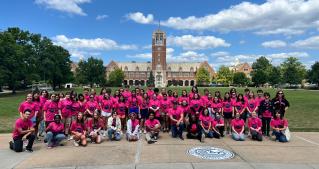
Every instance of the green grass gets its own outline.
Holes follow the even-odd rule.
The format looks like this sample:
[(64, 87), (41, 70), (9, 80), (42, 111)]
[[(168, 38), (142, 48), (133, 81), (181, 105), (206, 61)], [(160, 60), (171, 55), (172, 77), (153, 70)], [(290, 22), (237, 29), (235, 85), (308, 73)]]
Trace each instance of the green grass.
[[(297, 90), (285, 90), (285, 95), (289, 102), (290, 102), (290, 106), (287, 112), (286, 116), (289, 122), (289, 126), (292, 131), (319, 131), (319, 91)], [(18, 118), (18, 107), (20, 103), (24, 100), (26, 93), (18, 93), (20, 94), (13, 95), (9, 94), (5, 95), (0, 95), (0, 133), (11, 132), (13, 124), (16, 118)], [(214, 92), (219, 90), (222, 94), (229, 90), (229, 88), (209, 88), (210, 91)], [(190, 87), (186, 88), (176, 87), (170, 87), (171, 90), (176, 90), (180, 93), (182, 89), (187, 89), (189, 92)], [(275, 95), (276, 89), (263, 89), (271, 94), (271, 98)], [(237, 88), (237, 92), (243, 93), (244, 88)], [(81, 88), (74, 89), (78, 92), (82, 92)], [(204, 88), (199, 88), (201, 94)], [(97, 93), (99, 93), (101, 89), (97, 89)], [(258, 89), (252, 88), (253, 92)], [(112, 88), (113, 92), (116, 88)]]

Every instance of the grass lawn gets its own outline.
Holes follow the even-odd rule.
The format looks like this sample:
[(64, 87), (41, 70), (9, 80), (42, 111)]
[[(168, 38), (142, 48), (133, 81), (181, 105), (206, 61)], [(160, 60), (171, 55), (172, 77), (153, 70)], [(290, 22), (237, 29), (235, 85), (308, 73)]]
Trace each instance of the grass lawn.
[[(290, 106), (286, 114), (289, 122), (289, 126), (292, 131), (319, 131), (319, 91), (297, 90), (285, 90), (285, 95), (287, 99), (290, 103)], [(18, 118), (18, 107), (20, 103), (25, 99), (26, 93), (21, 93), (14, 95), (0, 95), (0, 133), (11, 132), (15, 119)], [(224, 92), (229, 91), (229, 88), (218, 88), (214, 87), (208, 89), (213, 92), (219, 90), (223, 94)], [(275, 95), (276, 89), (263, 89), (271, 94), (271, 98)], [(181, 91), (183, 89), (191, 90), (189, 88), (173, 87), (168, 89)], [(243, 93), (244, 88), (237, 88), (238, 93)], [(75, 90), (78, 92), (82, 92), (82, 89), (78, 88)], [(204, 88), (199, 88), (201, 94)], [(101, 89), (97, 89), (97, 93), (99, 93)], [(257, 89), (251, 88), (256, 92)], [(113, 87), (112, 90), (116, 90)]]

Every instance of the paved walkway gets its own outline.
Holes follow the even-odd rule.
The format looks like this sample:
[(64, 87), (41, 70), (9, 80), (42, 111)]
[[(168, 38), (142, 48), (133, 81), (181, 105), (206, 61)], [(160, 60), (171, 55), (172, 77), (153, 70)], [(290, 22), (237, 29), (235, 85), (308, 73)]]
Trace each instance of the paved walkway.
[[(8, 142), (11, 138), (11, 134), (4, 134), (0, 135), (0, 168), (97, 168), (105, 168), (142, 169), (172, 169), (176, 168), (193, 169), (215, 168), (224, 169), (239, 168), (248, 169), (253, 168), (264, 169), (262, 168), (308, 169), (319, 168), (319, 133), (299, 133), (293, 133), (291, 142), (287, 143), (282, 143), (271, 141), (266, 139), (262, 142), (251, 141), (250, 138), (243, 142), (235, 142), (228, 137), (221, 139), (206, 139), (205, 143), (201, 143), (196, 140), (186, 140), (173, 139), (166, 133), (162, 134), (159, 141), (155, 144), (149, 145), (143, 140), (136, 142), (128, 142), (125, 140), (118, 142), (112, 142), (106, 141), (99, 145), (95, 144), (90, 144), (86, 147), (74, 147), (71, 142), (67, 142), (65, 146), (48, 150), (43, 142), (34, 144), (34, 153), (16, 153), (8, 149)], [(218, 161), (205, 160), (194, 157), (187, 154), (187, 150), (196, 146), (212, 146), (221, 148), (235, 152), (235, 156), (233, 159)]]

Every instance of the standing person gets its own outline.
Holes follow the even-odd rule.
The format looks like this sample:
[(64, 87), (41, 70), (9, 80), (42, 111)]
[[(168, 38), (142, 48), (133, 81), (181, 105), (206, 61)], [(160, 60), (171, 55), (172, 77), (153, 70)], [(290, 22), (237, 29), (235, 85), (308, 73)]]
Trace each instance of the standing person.
[(151, 98), (153, 96), (154, 92), (151, 86), (149, 86), (146, 92), (149, 98)]
[(194, 114), (193, 113), (190, 117), (189, 121), (189, 125), (187, 127), (187, 135), (186, 133), (187, 139), (198, 139), (201, 143), (202, 141), (202, 132), (201, 127), (199, 123), (198, 117)]
[(214, 97), (217, 97), (221, 103), (222, 101), (223, 103), (223, 99), (221, 95), (220, 91), (215, 91), (215, 93)]
[(94, 94), (90, 94), (89, 97), (89, 101), (86, 102), (86, 105), (85, 110), (86, 108), (85, 118), (86, 120), (92, 118), (93, 116), (94, 111), (99, 110), (100, 110), (100, 107), (97, 101), (96, 102), (94, 98)]
[(224, 122), (221, 118), (220, 114), (218, 113), (217, 112), (215, 117), (212, 121), (212, 125), (211, 125), (212, 127), (213, 137), (216, 138), (224, 137)]
[(86, 146), (87, 145), (86, 136), (87, 131), (86, 126), (84, 121), (84, 117), (82, 112), (78, 113), (77, 118), (76, 120), (72, 122), (70, 129), (72, 136), (74, 140), (74, 146), (78, 147), (80, 143), (82, 146)]
[(157, 119), (161, 122), (162, 122), (161, 115), (159, 109), (160, 111), (160, 101), (158, 99), (156, 94), (154, 93), (152, 96), (152, 97), (149, 104), (149, 110), (150, 112), (154, 112), (155, 116), (156, 120)]
[(116, 105), (118, 102), (120, 95), (120, 91), (118, 90), (117, 89), (111, 99), (114, 105)]
[(127, 121), (127, 128), (126, 137), (128, 141), (137, 141), (139, 138), (139, 121), (136, 117), (136, 114), (135, 113), (131, 113), (129, 117), (131, 118)]
[(214, 119), (215, 118), (217, 113), (220, 114), (222, 113), (223, 104), (222, 100), (221, 100), (216, 96), (214, 96), (214, 97), (211, 104), (211, 115)]
[(150, 118), (145, 121), (146, 132), (147, 132), (145, 136), (145, 138), (149, 145), (150, 144), (151, 144), (157, 141), (161, 127), (160, 123), (156, 118), (155, 120), (155, 115), (152, 111), (152, 113), (150, 113), (149, 117)]
[(199, 118), (200, 122), (200, 125), (202, 129), (202, 136), (201, 141), (204, 142), (205, 137), (209, 138), (213, 138), (212, 125), (211, 126), (212, 122), (212, 118), (209, 114), (209, 112), (207, 108), (205, 109), (204, 110), (202, 114)]
[(134, 91), (133, 89), (129, 98), (127, 98), (128, 108), (129, 112), (128, 112), (129, 114), (134, 113), (138, 115), (140, 112), (140, 110), (139, 105), (140, 101), (137, 97), (135, 89)]
[(250, 90), (249, 88), (245, 88), (244, 91), (244, 98), (247, 102), (248, 101)]
[(190, 113), (190, 109), (188, 104), (186, 100), (183, 100), (180, 106), (180, 110), (181, 108), (184, 115), (184, 119), (185, 125), (188, 125), (189, 121)]
[(263, 90), (259, 89), (257, 91), (257, 97), (255, 98), (257, 102), (258, 108), (259, 106), (262, 100), (263, 102), (264, 98), (264, 94)]
[(247, 104), (242, 94), (238, 94), (237, 99), (234, 105), (235, 113), (239, 113), (241, 118), (245, 121), (246, 121), (247, 117), (247, 111), (246, 113)]
[(16, 120), (15, 125), (12, 136), (13, 136), (13, 141), (10, 141), (9, 143), (10, 149), (16, 152), (22, 152), (23, 150), (23, 140), (27, 139), (28, 140), (28, 144), (26, 147), (26, 151), (31, 152), (33, 152), (32, 146), (35, 139), (33, 124), (31, 120), (30, 121), (31, 110), (27, 109), (22, 112), (22, 117)]
[[(252, 112), (257, 112), (258, 106), (258, 102), (255, 98), (254, 92), (252, 91), (250, 91), (248, 96), (247, 103), (247, 113), (248, 113), (246, 117), (247, 118), (251, 117)], [(246, 119), (243, 120), (246, 121)]]
[(175, 138), (176, 138), (178, 135), (181, 140), (184, 140), (183, 136), (184, 122), (184, 114), (182, 109), (178, 108), (178, 104), (179, 103), (175, 102), (173, 103), (173, 107), (169, 109), (169, 113), (171, 124), (171, 129), (172, 137)]
[(198, 90), (197, 86), (192, 86), (191, 91), (188, 96), (189, 96), (190, 100), (191, 99), (193, 98), (195, 93), (199, 94), (198, 91)]
[(201, 96), (201, 100), (204, 108), (207, 108), (207, 106), (206, 106), (209, 99), (208, 98), (210, 93), (208, 89), (206, 88), (204, 88), (204, 94), (205, 95)]
[(235, 105), (237, 101), (237, 93), (233, 91), (234, 92), (230, 92), (231, 97), (231, 101), (233, 105)]
[(21, 119), (24, 115), (24, 111), (27, 110), (29, 110), (31, 114), (28, 117), (30, 120), (35, 117), (37, 116), (36, 106), (33, 102), (33, 100), (32, 102), (33, 97), (31, 93), (30, 93), (28, 94), (27, 95), (26, 100), (21, 103), (18, 109)]
[(86, 124), (87, 130), (89, 134), (89, 138), (91, 139), (91, 142), (99, 144), (102, 141), (100, 131), (104, 128), (105, 124), (103, 120), (104, 119), (101, 119), (99, 114), (99, 110), (95, 110), (93, 114), (93, 118), (89, 119)]
[(68, 136), (69, 132), (69, 130), (71, 122), (71, 113), (72, 103), (73, 103), (70, 97), (70, 92), (67, 92), (65, 96), (65, 99), (59, 101), (58, 108), (59, 106), (59, 114), (63, 115), (62, 116), (62, 122), (64, 125), (65, 131), (65, 135)]
[(171, 104), (166, 93), (161, 94), (163, 95), (163, 99), (161, 100), (160, 101), (160, 105), (161, 119), (163, 119), (162, 126), (163, 124), (162, 128), (163, 126), (163, 132), (169, 132), (169, 118), (168, 111), (171, 105), (169, 104)]
[(284, 133), (288, 126), (288, 120), (283, 117), (281, 117), (281, 115), (280, 110), (275, 110), (275, 115), (273, 119), (271, 120), (270, 125), (272, 129), (273, 130), (272, 135), (276, 137), (276, 141), (278, 140), (280, 142), (288, 142), (287, 138)]
[(202, 100), (201, 100), (199, 95), (198, 93), (194, 93), (193, 96), (193, 97), (190, 101), (190, 107), (191, 113), (196, 115), (198, 118), (202, 112), (204, 107), (203, 106)]
[[(178, 102), (179, 96), (178, 97), (178, 92), (177, 91), (173, 91), (173, 96), (172, 94), (173, 97), (171, 99), (171, 103), (172, 105), (174, 101)], [(189, 103), (189, 102), (188, 101), (188, 103)]]
[(274, 108), (275, 112), (276, 110), (280, 110), (279, 111), (281, 115), (281, 117), (284, 117), (287, 110), (290, 105), (288, 101), (289, 100), (286, 100), (285, 96), (282, 90), (279, 90), (276, 94), (276, 96), (272, 101)]
[(43, 107), (47, 100), (50, 99), (49, 96), (48, 92), (47, 90), (43, 90), (41, 91), (40, 102), (42, 113), (42, 115), (39, 127), (39, 135), (42, 136), (43, 136), (44, 131), (45, 129), (45, 125), (44, 116)]
[(256, 112), (252, 112), (252, 118), (251, 116), (248, 120), (248, 125), (250, 132), (251, 136), (253, 140), (262, 141), (262, 130), (261, 132), (262, 123), (260, 119), (258, 117)]
[(224, 98), (223, 102), (222, 115), (224, 117), (225, 125), (225, 129), (227, 134), (231, 133), (230, 132), (230, 124), (231, 120), (234, 116), (234, 109), (232, 103), (231, 105), (231, 101), (230, 96), (228, 92), (226, 92)]
[(122, 136), (121, 125), (121, 120), (117, 114), (118, 113), (114, 111), (111, 116), (111, 117), (108, 118), (107, 129), (108, 127), (107, 133), (108, 131), (108, 136), (109, 140), (114, 140), (118, 141), (121, 140)]
[(236, 113), (235, 117), (236, 118), (231, 121), (232, 134), (232, 138), (236, 141), (244, 141), (245, 139), (244, 131), (245, 127), (245, 123), (244, 120), (240, 118), (240, 114), (238, 113)]
[(51, 97), (51, 100), (47, 100), (43, 107), (44, 116), (45, 126), (47, 127), (50, 123), (54, 121), (54, 118), (56, 114), (57, 114), (62, 115), (60, 114), (59, 114), (58, 101), (58, 97), (57, 95), (53, 93), (50, 97)]
[(121, 126), (123, 126), (122, 128), (124, 131), (124, 127), (126, 123), (126, 114), (125, 114), (127, 107), (127, 103), (126, 105), (125, 99), (123, 95), (120, 95), (119, 99), (115, 107), (115, 109), (117, 113), (117, 114), (121, 120)]
[(89, 89), (88, 88), (84, 88), (83, 93), (85, 100), (88, 101), (90, 100), (90, 95), (89, 97), (90, 93), (89, 95)]
[(182, 94), (178, 99), (178, 103), (180, 104), (184, 101), (188, 102), (186, 103), (189, 104), (189, 98), (186, 90), (184, 90), (186, 89), (182, 90)]
[(131, 87), (128, 85), (126, 87), (125, 85), (125, 90), (121, 93), (124, 97), (126, 102), (127, 100), (128, 102), (128, 100), (131, 96), (132, 94), (129, 88)]
[(34, 126), (36, 139), (39, 141), (41, 141), (41, 139), (39, 137), (39, 125), (43, 118), (43, 114), (42, 107), (40, 100), (40, 95), (38, 91), (35, 91), (32, 96), (32, 101), (35, 106), (35, 108), (34, 106), (37, 115), (36, 115), (30, 120), (35, 124)]
[(108, 90), (104, 87), (103, 87), (100, 92), (100, 95), (98, 97), (98, 103), (101, 104), (101, 102), (104, 98), (104, 96), (106, 93), (110, 94), (106, 91)]
[(76, 119), (77, 115), (80, 111), (81, 109), (81, 105), (78, 101), (77, 97), (77, 93), (75, 91), (71, 91), (70, 96), (72, 102), (71, 113), (71, 121), (74, 121)]
[(66, 138), (65, 134), (64, 133), (64, 126), (62, 122), (61, 124), (61, 116), (59, 114), (55, 114), (57, 115), (54, 115), (54, 121), (49, 124), (45, 130), (47, 134), (46, 135), (46, 140), (48, 144), (48, 149), (50, 149), (56, 146), (59, 146), (61, 141)]
[[(100, 101), (101, 111), (101, 116), (103, 119), (106, 124), (108, 122), (108, 118), (111, 116), (113, 109), (114, 106), (109, 94), (108, 93), (104, 93), (103, 97)], [(105, 129), (107, 128), (102, 128)]]
[(266, 136), (270, 136), (270, 122), (273, 116), (273, 105), (270, 99), (270, 95), (267, 91), (266, 93), (265, 91), (264, 96), (265, 99), (261, 101), (259, 108), (259, 115), (262, 119), (262, 133)]
[(78, 103), (80, 104), (80, 108), (79, 112), (80, 112), (84, 113), (85, 111), (86, 101), (83, 94), (80, 93), (78, 96)]
[(142, 102), (140, 102), (140, 112), (141, 120), (140, 124), (142, 131), (143, 129), (144, 134), (146, 134), (146, 132), (144, 124), (149, 115), (149, 98), (147, 94), (148, 93), (144, 93), (143, 95)]
[(61, 92), (58, 94), (59, 98), (59, 102), (65, 99), (65, 94), (62, 92)]

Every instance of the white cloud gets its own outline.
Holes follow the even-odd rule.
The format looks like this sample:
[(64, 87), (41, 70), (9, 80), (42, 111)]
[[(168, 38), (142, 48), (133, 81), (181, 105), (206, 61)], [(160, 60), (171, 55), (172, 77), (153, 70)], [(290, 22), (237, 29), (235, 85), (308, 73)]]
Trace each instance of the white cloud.
[(238, 43), (241, 44), (245, 44), (247, 42), (244, 40), (242, 40)]
[(307, 39), (303, 40), (299, 40), (293, 43), (292, 46), (294, 47), (306, 49), (319, 49), (319, 36), (314, 36), (312, 37), (311, 37)]
[(92, 1), (90, 0), (35, 0), (35, 2), (36, 4), (45, 6), (46, 8), (53, 9), (60, 11), (65, 12), (72, 14), (75, 14), (84, 16), (88, 15), (82, 10), (82, 8), (78, 5), (86, 3), (90, 3)]
[(230, 54), (228, 52), (220, 51), (221, 52), (216, 52), (211, 54), (211, 56), (220, 56), (220, 57), (224, 56), (228, 56)]
[[(180, 30), (187, 30), (206, 31), (204, 30), (225, 32), (234, 31), (253, 31), (257, 34), (265, 35), (274, 34), (294, 35), (303, 33), (310, 28), (318, 28), (319, 14), (319, 0), (267, 0), (265, 3), (259, 4), (248, 2), (244, 2), (230, 7), (230, 8), (222, 10), (215, 14), (210, 14), (201, 17), (191, 16), (185, 18), (179, 17), (170, 17), (166, 20), (161, 22), (161, 25)], [(149, 14), (149, 20), (143, 14), (139, 12), (135, 18), (141, 18), (139, 19), (135, 19), (136, 22), (145, 24), (146, 23), (153, 23), (153, 15)]]
[(177, 56), (172, 56), (174, 55), (168, 56), (167, 55), (167, 60), (170, 62), (198, 62), (207, 61), (208, 59), (208, 58), (205, 54), (201, 53), (199, 53), (192, 51), (188, 51), (183, 53), (182, 53)]
[(140, 12), (136, 12), (134, 13), (130, 13), (126, 15), (126, 18), (130, 20), (132, 20), (138, 23), (144, 24), (148, 24), (153, 23), (154, 19), (153, 15), (151, 14), (146, 15), (148, 16), (144, 16), (144, 14)]
[(262, 43), (262, 46), (266, 48), (282, 48), (287, 46), (287, 43), (283, 41), (279, 40), (276, 40), (272, 41), (267, 41)]
[(96, 18), (96, 20), (102, 20), (108, 18), (110, 16), (103, 14), (105, 15), (98, 15)]
[(132, 55), (127, 55), (128, 58), (132, 58), (143, 59), (149, 59), (149, 61), (152, 57), (152, 53), (142, 53), (138, 54)]
[(230, 45), (229, 43), (225, 42), (226, 41), (220, 38), (217, 38), (213, 36), (198, 36), (188, 35), (184, 35), (182, 36), (172, 36), (168, 37), (168, 45), (172, 45), (179, 46), (186, 50), (195, 50), (212, 48), (223, 47), (229, 47)]

